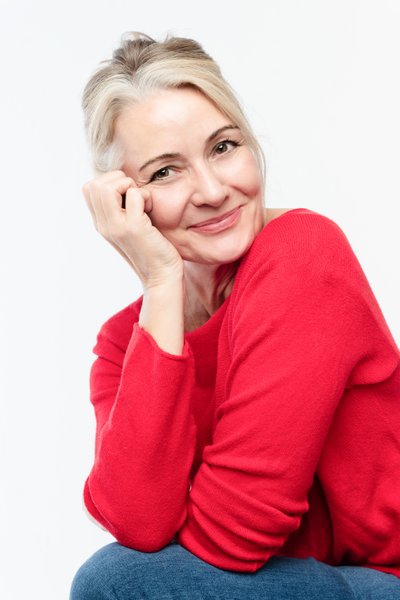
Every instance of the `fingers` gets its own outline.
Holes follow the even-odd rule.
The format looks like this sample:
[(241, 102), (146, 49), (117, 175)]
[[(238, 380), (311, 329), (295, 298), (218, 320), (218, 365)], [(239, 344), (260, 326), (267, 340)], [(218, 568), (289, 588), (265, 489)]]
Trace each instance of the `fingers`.
[[(103, 182), (111, 181), (122, 174), (125, 175), (122, 171), (118, 172), (114, 171), (103, 174), (94, 179), (88, 181), (83, 184), (82, 190), (85, 200), (91, 214), (95, 228), (98, 229), (98, 220), (101, 215), (102, 209), (102, 205), (99, 206), (99, 201), (95, 199), (98, 195), (96, 188)], [(102, 216), (104, 217), (104, 213)]]
[(117, 170), (102, 174), (84, 184), (82, 188), (86, 203), (91, 214), (95, 228), (106, 239), (125, 257), (125, 253), (118, 250), (118, 240), (123, 243), (128, 236), (144, 227), (151, 225), (151, 221), (145, 213), (150, 212), (152, 208), (151, 195), (149, 191), (138, 187), (135, 181), (121, 170)]
[[(153, 205), (150, 191), (143, 186), (139, 187), (134, 180), (122, 171), (113, 171), (101, 175), (85, 183), (82, 189), (85, 199), (92, 216), (96, 229), (121, 255), (131, 266), (144, 284), (162, 280), (167, 275), (181, 270), (182, 264), (181, 257), (172, 243), (167, 240), (153, 224), (148, 214), (153, 210)], [(125, 202), (123, 206), (123, 197), (125, 193)]]
[(151, 212), (152, 208), (151, 194), (150, 194), (149, 190), (137, 187), (129, 187), (126, 192), (125, 196), (126, 212), (126, 218), (129, 225), (134, 227), (136, 223), (138, 225), (143, 224), (143, 217), (145, 217), (144, 222), (148, 222), (148, 217), (144, 213)]
[(109, 221), (118, 218), (118, 213), (122, 212), (122, 195), (129, 186), (135, 186), (136, 184), (133, 179), (129, 177), (122, 171), (112, 171), (101, 175), (85, 183), (82, 189), (85, 199), (87, 205), (91, 214), (95, 227), (100, 233), (106, 237), (109, 227)]

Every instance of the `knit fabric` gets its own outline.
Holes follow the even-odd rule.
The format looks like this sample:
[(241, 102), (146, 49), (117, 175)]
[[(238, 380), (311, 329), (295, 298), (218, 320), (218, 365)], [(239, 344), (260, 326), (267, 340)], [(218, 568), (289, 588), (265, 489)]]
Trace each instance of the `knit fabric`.
[(204, 325), (186, 334), (181, 355), (165, 352), (138, 322), (143, 296), (107, 320), (99, 331), (93, 351), (96, 356), (90, 374), (90, 389), (97, 422), (94, 463), (84, 487), (84, 501), (89, 513), (123, 545), (145, 552), (159, 551), (174, 539), (201, 560), (228, 571), (255, 572), (273, 556), (312, 557), (332, 565), (347, 564), (374, 568), (400, 576), (400, 353), (364, 273), (342, 229), (331, 218), (305, 208), (296, 208), (283, 214), (266, 224), (240, 262), (231, 294)]

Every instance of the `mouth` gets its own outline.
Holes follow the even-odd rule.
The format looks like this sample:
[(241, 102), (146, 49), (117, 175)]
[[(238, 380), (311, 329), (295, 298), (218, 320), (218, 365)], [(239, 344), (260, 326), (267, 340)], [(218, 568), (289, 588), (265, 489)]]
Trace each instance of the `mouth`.
[(223, 221), (231, 215), (235, 213), (241, 207), (239, 206), (232, 210), (219, 216), (199, 223), (191, 226), (191, 228), (203, 227), (204, 226), (211, 224), (218, 223)]
[(207, 231), (214, 232), (221, 231), (228, 228), (235, 224), (238, 220), (241, 212), (241, 205), (233, 210), (226, 213), (217, 218), (211, 219), (190, 227), (192, 229), (200, 231)]

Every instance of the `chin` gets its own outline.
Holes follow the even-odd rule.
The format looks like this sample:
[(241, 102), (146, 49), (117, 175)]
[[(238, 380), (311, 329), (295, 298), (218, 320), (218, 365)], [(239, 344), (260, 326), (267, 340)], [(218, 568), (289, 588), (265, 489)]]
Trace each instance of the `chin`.
[(195, 262), (206, 264), (227, 264), (235, 262), (244, 256), (250, 248), (255, 238), (253, 236), (246, 241), (244, 240), (239, 244), (234, 242), (230, 243), (221, 244), (219, 249), (215, 248), (206, 256), (200, 256), (196, 259), (191, 259)]

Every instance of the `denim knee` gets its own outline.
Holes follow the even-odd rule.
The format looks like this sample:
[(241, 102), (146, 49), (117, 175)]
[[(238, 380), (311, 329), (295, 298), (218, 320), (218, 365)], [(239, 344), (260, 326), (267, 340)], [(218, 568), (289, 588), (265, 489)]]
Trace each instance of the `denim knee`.
[(80, 567), (73, 578), (71, 586), (69, 600), (117, 600), (117, 595), (115, 594), (109, 562), (103, 552), (103, 548), (94, 554), (84, 563)]

